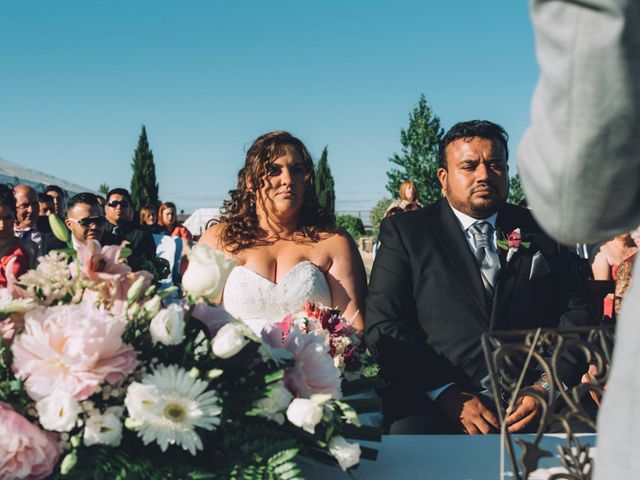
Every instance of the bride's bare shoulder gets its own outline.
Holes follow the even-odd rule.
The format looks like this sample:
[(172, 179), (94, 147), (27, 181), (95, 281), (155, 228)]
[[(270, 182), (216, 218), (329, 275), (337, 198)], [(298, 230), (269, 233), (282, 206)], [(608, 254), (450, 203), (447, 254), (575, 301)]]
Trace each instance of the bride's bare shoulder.
[(222, 240), (223, 225), (218, 223), (219, 224), (215, 224), (209, 228), (203, 233), (198, 242), (200, 244), (206, 245), (217, 250), (225, 251), (225, 246)]
[(354, 248), (357, 249), (356, 245), (351, 235), (341, 228), (337, 228), (329, 232), (321, 234), (319, 243), (332, 251), (341, 251), (345, 250), (349, 251), (353, 251)]

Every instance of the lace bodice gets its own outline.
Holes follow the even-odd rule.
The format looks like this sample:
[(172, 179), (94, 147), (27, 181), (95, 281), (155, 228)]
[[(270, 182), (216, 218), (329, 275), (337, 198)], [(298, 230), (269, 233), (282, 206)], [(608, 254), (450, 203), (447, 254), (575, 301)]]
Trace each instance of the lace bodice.
[(241, 320), (251, 327), (258, 336), (265, 325), (281, 321), (288, 313), (295, 313), (301, 310), (305, 300), (329, 306), (331, 305), (331, 293), (324, 273), (310, 261), (303, 261), (294, 266), (279, 283), (274, 283), (245, 266), (238, 266), (233, 269), (228, 278), (224, 291), (224, 308), (233, 316)]

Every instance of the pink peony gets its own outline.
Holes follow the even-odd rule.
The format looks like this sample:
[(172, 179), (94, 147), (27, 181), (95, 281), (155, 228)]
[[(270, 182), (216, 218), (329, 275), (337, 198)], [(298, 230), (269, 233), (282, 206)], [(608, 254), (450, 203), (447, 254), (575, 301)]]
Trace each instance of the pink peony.
[(24, 479), (33, 480), (45, 478), (52, 474), (61, 454), (61, 450), (55, 434), (42, 430), (14, 411), (7, 405), (0, 402), (0, 479)]
[(341, 399), (341, 383), (340, 372), (336, 367), (324, 339), (321, 335), (312, 332), (307, 334), (303, 333), (298, 326), (293, 326), (283, 341), (281, 327), (272, 325), (264, 328), (262, 334), (263, 341), (273, 348), (283, 348), (293, 353), (295, 365), (285, 371), (284, 382), (288, 389), (297, 397), (308, 398), (317, 393), (331, 394), (334, 399)]
[(97, 391), (101, 383), (106, 380), (109, 384), (118, 384), (134, 371), (137, 364), (136, 354), (132, 347), (122, 342), (122, 335), (126, 326), (124, 319), (115, 316), (86, 302), (75, 305), (61, 305), (33, 311), (26, 315), (25, 329), (14, 341), (12, 348), (14, 356), (13, 369), (16, 375), (25, 380), (25, 388), (30, 397), (37, 401), (47, 396), (55, 389), (63, 390), (79, 400), (85, 399)]

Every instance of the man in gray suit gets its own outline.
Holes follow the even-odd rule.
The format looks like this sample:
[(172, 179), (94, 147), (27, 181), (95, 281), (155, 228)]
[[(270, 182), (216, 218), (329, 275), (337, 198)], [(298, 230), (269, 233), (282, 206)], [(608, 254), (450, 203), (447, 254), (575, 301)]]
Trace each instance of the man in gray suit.
[[(640, 0), (533, 0), (531, 6), (541, 75), (532, 103), (532, 125), (524, 137), (519, 154), (519, 168), (527, 198), (537, 220), (552, 236), (565, 243), (602, 241), (640, 225)], [(611, 374), (598, 421), (599, 438), (595, 470), (596, 479), (637, 479), (640, 469), (640, 374), (640, 264), (636, 262), (634, 273), (635, 281), (626, 297), (617, 328), (617, 340)]]

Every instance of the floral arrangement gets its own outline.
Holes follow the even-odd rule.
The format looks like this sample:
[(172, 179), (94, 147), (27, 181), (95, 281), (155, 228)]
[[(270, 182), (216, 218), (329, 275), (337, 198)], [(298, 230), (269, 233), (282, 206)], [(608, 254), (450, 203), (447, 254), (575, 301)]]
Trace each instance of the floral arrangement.
[(293, 327), (297, 327), (304, 333), (314, 333), (323, 338), (335, 365), (346, 379), (353, 380), (363, 376), (365, 366), (371, 364), (370, 357), (367, 353), (361, 337), (352, 323), (341, 314), (340, 310), (321, 305), (305, 302), (303, 309), (299, 312), (287, 315), (277, 326), (282, 330), (284, 337)]
[[(300, 472), (294, 458), (300, 454), (350, 470), (363, 458), (374, 459), (377, 452), (345, 438), (379, 440), (378, 430), (360, 426), (358, 411), (374, 410), (373, 402), (352, 397), (372, 386), (361, 380), (347, 381), (341, 372), (352, 371), (351, 349), (358, 347), (350, 332), (342, 348), (340, 313), (308, 305), (306, 329), (297, 324), (264, 328), (261, 339), (211, 302), (218, 299), (232, 264), (220, 253), (203, 246), (194, 246), (182, 283), (187, 295), (178, 303), (164, 304), (176, 292), (174, 288), (158, 291), (147, 271), (133, 272), (122, 259), (123, 246), (104, 246), (94, 242), (41, 258), (38, 267), (17, 279), (11, 278), (0, 294), (0, 478), (25, 479), (56, 478), (97, 478), (192, 479), (217, 478), (299, 478)], [(71, 247), (67, 230), (57, 217), (50, 216), (53, 232)], [(315, 321), (334, 332), (328, 337), (313, 325)]]

